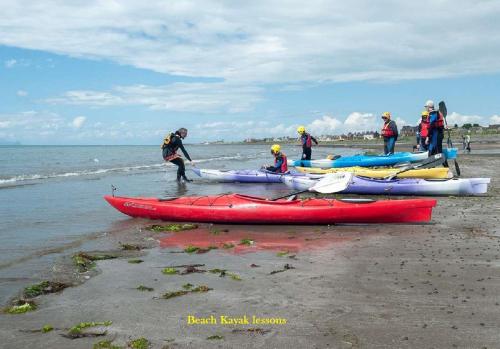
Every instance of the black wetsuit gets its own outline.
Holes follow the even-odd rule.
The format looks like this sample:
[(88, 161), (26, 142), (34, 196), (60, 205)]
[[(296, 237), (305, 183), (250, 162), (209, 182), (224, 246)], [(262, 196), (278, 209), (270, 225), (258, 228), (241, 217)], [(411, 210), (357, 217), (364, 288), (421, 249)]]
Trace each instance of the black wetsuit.
[(314, 142), (317, 146), (318, 144), (317, 140), (314, 137), (307, 133), (303, 133), (300, 137), (303, 149), (302, 160), (311, 160), (312, 152), (312, 142)]
[(162, 152), (164, 160), (172, 163), (178, 166), (177, 175), (177, 179), (178, 181), (182, 178), (187, 181), (190, 180), (186, 177), (185, 170), (185, 165), (183, 159), (176, 154), (176, 152), (179, 148), (183, 153), (184, 155), (190, 162), (191, 159), (188, 153), (183, 146), (182, 139), (178, 133), (172, 133), (170, 136), (170, 140), (168, 143), (165, 141), (162, 147)]

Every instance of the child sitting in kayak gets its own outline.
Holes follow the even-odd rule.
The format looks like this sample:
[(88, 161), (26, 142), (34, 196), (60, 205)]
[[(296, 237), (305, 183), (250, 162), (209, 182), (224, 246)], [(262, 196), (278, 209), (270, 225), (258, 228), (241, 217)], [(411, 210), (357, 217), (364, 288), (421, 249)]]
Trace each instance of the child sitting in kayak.
[(287, 159), (285, 154), (281, 152), (281, 148), (279, 144), (275, 144), (271, 146), (271, 153), (274, 157), (275, 159), (274, 166), (267, 166), (266, 165), (265, 170), (276, 173), (285, 173), (288, 171), (287, 164)]

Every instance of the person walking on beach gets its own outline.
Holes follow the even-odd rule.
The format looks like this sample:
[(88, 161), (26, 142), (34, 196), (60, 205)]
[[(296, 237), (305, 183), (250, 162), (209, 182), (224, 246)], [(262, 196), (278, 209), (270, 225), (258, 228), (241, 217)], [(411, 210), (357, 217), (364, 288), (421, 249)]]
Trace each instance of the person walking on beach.
[(300, 126), (296, 129), (300, 136), (299, 138), (301, 142), (303, 151), (301, 159), (304, 160), (311, 160), (312, 152), (312, 142), (313, 142), (317, 145), (319, 144), (318, 143), (316, 139), (308, 133), (307, 134), (306, 130), (304, 126)]
[(418, 128), (420, 132), (420, 139), (419, 150), (422, 151), (428, 151), (428, 145), (429, 141), (428, 137), (429, 133), (429, 112), (425, 109), (421, 114), (421, 120), (419, 124)]
[(271, 153), (274, 157), (274, 166), (267, 166), (264, 168), (268, 171), (276, 173), (286, 173), (288, 170), (287, 163), (287, 159), (286, 155), (282, 152), (281, 153), (281, 148), (279, 144), (275, 144), (271, 146)]
[(391, 120), (391, 116), (390, 112), (384, 112), (381, 117), (384, 121), (383, 128), (382, 126), (381, 134), (384, 140), (384, 155), (390, 155), (394, 153), (395, 143), (398, 137), (398, 130), (395, 121)]
[(444, 118), (442, 114), (438, 111), (434, 109), (434, 103), (432, 100), (428, 100), (424, 106), (426, 110), (429, 114), (429, 128), (428, 143), (429, 155), (434, 155), (442, 152), (442, 144), (444, 136)]
[(465, 137), (465, 148), (469, 154), (471, 152), (470, 141), (471, 143), (470, 131), (468, 131), (468, 133)]
[(186, 177), (184, 160), (177, 154), (177, 150), (180, 148), (187, 160), (194, 166), (194, 165), (188, 153), (184, 147), (182, 140), (187, 137), (188, 131), (186, 128), (179, 128), (175, 133), (171, 133), (166, 136), (161, 147), (162, 151), (163, 159), (170, 162), (174, 164), (178, 167), (177, 174), (177, 181), (181, 182), (181, 177), (185, 182), (189, 182), (193, 181)]

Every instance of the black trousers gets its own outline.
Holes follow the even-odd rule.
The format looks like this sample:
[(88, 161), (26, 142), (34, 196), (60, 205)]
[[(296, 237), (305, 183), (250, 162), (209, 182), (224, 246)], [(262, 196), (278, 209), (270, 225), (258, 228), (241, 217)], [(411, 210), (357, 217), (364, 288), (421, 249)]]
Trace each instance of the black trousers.
[(302, 160), (311, 160), (312, 151), (311, 148), (303, 148)]
[(186, 178), (185, 170), (185, 166), (184, 162), (182, 158), (179, 157), (172, 160), (170, 160), (170, 162), (178, 166), (177, 175), (177, 180), (180, 180), (182, 176), (182, 178)]

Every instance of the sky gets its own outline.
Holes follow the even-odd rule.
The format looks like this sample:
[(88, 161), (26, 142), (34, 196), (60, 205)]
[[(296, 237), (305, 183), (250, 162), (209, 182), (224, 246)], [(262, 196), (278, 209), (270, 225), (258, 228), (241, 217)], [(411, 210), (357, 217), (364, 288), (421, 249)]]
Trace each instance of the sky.
[(296, 135), (296, 126), (303, 125), (314, 135), (376, 130), (381, 128), (381, 112), (390, 111), (399, 126), (416, 124), (427, 99), (447, 102), (449, 124), (478, 123), (482, 125), (500, 124), (500, 2), (496, 0), (348, 1), (245, 1), (97, 1), (0, 1), (0, 142), (17, 141), (23, 144), (160, 144), (166, 133), (184, 127), (189, 129), (188, 142), (196, 142)]

